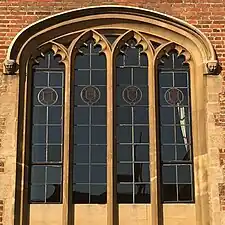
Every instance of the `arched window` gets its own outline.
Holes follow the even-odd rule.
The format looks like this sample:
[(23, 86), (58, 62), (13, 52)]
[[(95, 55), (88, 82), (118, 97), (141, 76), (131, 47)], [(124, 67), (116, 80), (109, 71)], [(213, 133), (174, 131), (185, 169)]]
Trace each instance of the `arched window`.
[[(217, 63), (215, 54), (210, 43), (202, 33), (193, 27), (177, 19), (154, 12), (133, 8), (105, 6), (101, 12), (95, 7), (60, 14), (46, 19), (27, 28), (13, 42), (9, 50), (7, 62), (13, 64), (5, 68), (5, 74), (11, 74), (19, 67), (20, 83), (20, 115), (23, 120), (19, 125), (19, 136), (24, 138), (18, 144), (18, 163), (23, 166), (18, 172), (17, 186), (26, 187), (16, 191), (19, 196), (23, 196), (15, 207), (22, 220), (26, 220), (25, 212), (30, 212), (30, 221), (36, 221), (39, 210), (44, 213), (44, 203), (52, 203), (47, 207), (59, 211), (61, 221), (69, 224), (72, 219), (79, 220), (79, 216), (88, 214), (92, 219), (94, 212), (103, 216), (101, 221), (97, 219), (92, 223), (114, 225), (123, 217), (125, 221), (132, 220), (131, 205), (144, 212), (150, 211), (151, 217), (142, 220), (158, 225), (160, 220), (166, 221), (176, 210), (170, 208), (175, 205), (180, 211), (179, 204), (191, 210), (189, 215), (204, 225), (208, 218), (206, 189), (201, 180), (207, 170), (204, 159), (200, 157), (202, 149), (206, 149), (204, 125), (199, 113), (204, 107), (204, 102), (199, 100), (204, 94), (203, 74), (216, 74)], [(87, 222), (87, 218), (83, 216), (81, 220)], [(86, 205), (93, 206), (93, 211)], [(85, 213), (79, 213), (81, 208)], [(34, 205), (41, 206), (36, 209)]]

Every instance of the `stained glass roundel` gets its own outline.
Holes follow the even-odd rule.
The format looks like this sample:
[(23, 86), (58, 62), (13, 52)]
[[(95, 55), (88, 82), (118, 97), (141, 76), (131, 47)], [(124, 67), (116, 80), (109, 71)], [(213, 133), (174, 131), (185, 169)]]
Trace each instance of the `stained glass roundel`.
[(123, 91), (122, 96), (125, 102), (127, 102), (129, 104), (136, 104), (140, 101), (142, 97), (142, 93), (141, 89), (136, 86), (132, 86), (134, 85), (126, 87)]
[(91, 86), (87, 86), (82, 89), (80, 95), (81, 95), (81, 99), (87, 104), (92, 104), (96, 103), (100, 99), (100, 95), (101, 95), (100, 91), (96, 86), (90, 85)]
[(58, 99), (58, 95), (56, 91), (52, 88), (48, 87), (41, 89), (38, 94), (38, 100), (41, 104), (46, 106), (55, 104), (56, 103)]
[(173, 105), (179, 104), (182, 103), (183, 99), (184, 101), (184, 95), (182, 91), (180, 89), (176, 88), (171, 88), (167, 90), (164, 95), (165, 100), (168, 104)]

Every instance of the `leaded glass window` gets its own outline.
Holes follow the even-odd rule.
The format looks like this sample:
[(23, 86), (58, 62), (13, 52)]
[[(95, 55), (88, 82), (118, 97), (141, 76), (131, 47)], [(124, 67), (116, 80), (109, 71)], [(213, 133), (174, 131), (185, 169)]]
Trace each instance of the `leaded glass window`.
[[(161, 199), (163, 203), (174, 202), (194, 202), (192, 141), (191, 126), (190, 69), (182, 50), (176, 51), (174, 45), (169, 45), (165, 48), (160, 50), (161, 43), (154, 39), (151, 43), (140, 34), (130, 31), (126, 32), (123, 36), (115, 32), (111, 35), (108, 31), (104, 37), (95, 31), (88, 31), (76, 37), (69, 48), (54, 44), (52, 48), (56, 54), (62, 55), (56, 57), (51, 51), (46, 53), (33, 68), (32, 85), (32, 121), (30, 165), (30, 201), (42, 203), (62, 203), (62, 195), (65, 190), (67, 195), (72, 197), (72, 204), (106, 204), (108, 199), (116, 199), (116, 204), (149, 204), (154, 197), (151, 193), (151, 189), (156, 190), (161, 181)], [(63, 139), (63, 131), (67, 137)], [(62, 180), (63, 175), (68, 174)], [(154, 178), (150, 179), (150, 173)]]
[(106, 60), (105, 56), (101, 51), (101, 46), (95, 45), (95, 41), (91, 39), (84, 43), (79, 50), (79, 54), (76, 55), (75, 59), (74, 82), (75, 80), (74, 91), (75, 89), (74, 96), (75, 100), (74, 105), (74, 144), (73, 177), (73, 203), (106, 203), (106, 132), (107, 134), (106, 125)]
[(31, 176), (30, 180), (31, 184), (30, 189), (30, 199), (32, 202), (57, 203), (61, 202), (62, 190), (62, 151), (63, 129), (63, 106), (64, 68), (63, 64), (59, 63), (59, 58), (54, 56), (52, 52), (47, 52), (44, 57), (39, 59), (38, 65), (33, 66), (33, 79), (32, 83), (33, 88), (32, 113), (32, 130), (31, 153)]
[(116, 121), (117, 131), (116, 135), (117, 141), (117, 203), (150, 203), (150, 188), (149, 165), (149, 134), (148, 91), (148, 62), (146, 54), (141, 53), (142, 49), (137, 43), (135, 39), (131, 39), (121, 47), (120, 52), (116, 60)]
[(160, 60), (158, 68), (159, 106), (160, 140), (161, 163), (162, 197), (163, 202), (192, 202), (194, 198), (193, 187), (193, 169), (192, 156), (191, 121), (190, 88), (189, 65), (185, 61), (185, 57), (179, 54), (175, 51), (170, 51), (168, 55), (164, 55)]

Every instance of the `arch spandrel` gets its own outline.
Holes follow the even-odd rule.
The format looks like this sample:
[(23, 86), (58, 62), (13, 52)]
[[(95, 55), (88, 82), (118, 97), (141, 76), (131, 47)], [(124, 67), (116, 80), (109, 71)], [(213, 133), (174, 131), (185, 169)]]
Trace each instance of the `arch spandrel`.
[(133, 7), (119, 6), (98, 6), (72, 10), (51, 16), (36, 22), (19, 32), (10, 45), (8, 51), (4, 66), (4, 74), (15, 74), (20, 67), (21, 66), (15, 66), (20, 63), (20, 59), (24, 51), (31, 48), (35, 49), (37, 45), (41, 45), (42, 43), (50, 41), (58, 36), (62, 36), (70, 32), (86, 29), (99, 28), (122, 27), (130, 31), (132, 25), (138, 32), (141, 29), (150, 34), (168, 39), (168, 42), (176, 42), (180, 39), (179, 45), (183, 46), (182, 42), (187, 44), (191, 43), (200, 53), (204, 74), (217, 74), (219, 65), (212, 45), (206, 36), (199, 30), (193, 26), (181, 20), (168, 15), (150, 10)]

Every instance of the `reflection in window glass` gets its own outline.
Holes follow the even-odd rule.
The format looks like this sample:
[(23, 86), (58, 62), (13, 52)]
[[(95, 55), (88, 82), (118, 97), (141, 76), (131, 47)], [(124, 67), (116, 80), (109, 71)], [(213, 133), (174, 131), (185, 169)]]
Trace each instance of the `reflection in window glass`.
[(33, 97), (32, 106), (32, 133), (31, 156), (30, 191), (30, 202), (49, 203), (60, 203), (62, 199), (62, 143), (63, 107), (62, 108), (63, 102), (64, 72), (64, 65), (59, 62), (60, 58), (54, 56), (52, 52), (48, 52), (44, 57), (39, 59), (39, 64), (33, 66), (33, 80), (32, 93)]
[(193, 183), (193, 167), (192, 158), (191, 127), (190, 108), (191, 110), (190, 99), (189, 70), (189, 65), (185, 63), (185, 59), (184, 56), (180, 55), (175, 51), (171, 51), (168, 55), (162, 57), (158, 66), (159, 108), (160, 139), (161, 162), (162, 198), (163, 202), (194, 202)]
[(148, 96), (148, 77), (147, 56), (141, 52), (141, 46), (137, 46), (136, 39), (131, 39), (125, 44), (127, 45), (121, 47), (121, 50), (116, 60), (116, 98), (117, 102), (116, 107), (116, 121), (117, 129), (116, 133), (117, 147), (117, 203), (150, 203), (150, 186), (149, 163), (149, 131)]
[(90, 203), (97, 203), (102, 204), (106, 203), (106, 132), (106, 57), (101, 51), (101, 46), (95, 45), (94, 40), (90, 39), (79, 49), (79, 53), (75, 56), (75, 64), (74, 79), (75, 83), (74, 90), (75, 99), (74, 106), (74, 127), (73, 178), (73, 203), (85, 204)]

